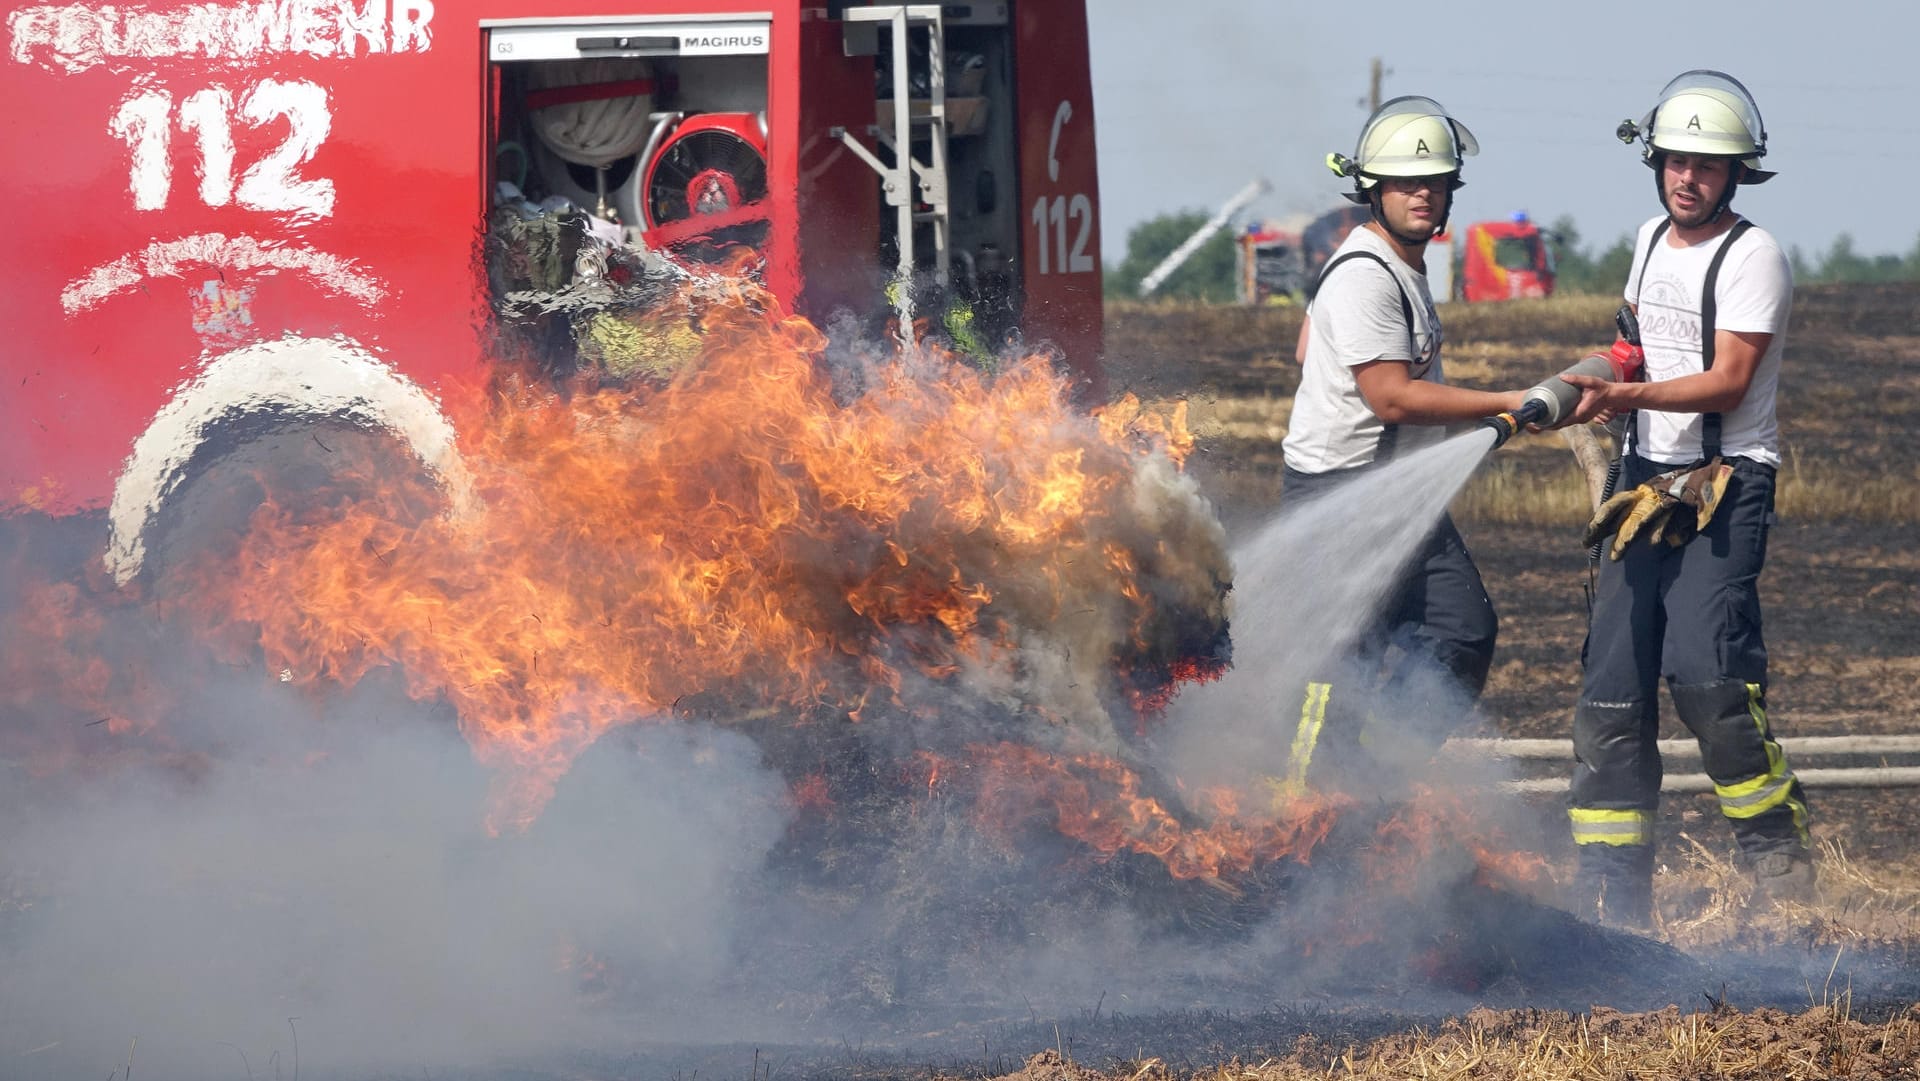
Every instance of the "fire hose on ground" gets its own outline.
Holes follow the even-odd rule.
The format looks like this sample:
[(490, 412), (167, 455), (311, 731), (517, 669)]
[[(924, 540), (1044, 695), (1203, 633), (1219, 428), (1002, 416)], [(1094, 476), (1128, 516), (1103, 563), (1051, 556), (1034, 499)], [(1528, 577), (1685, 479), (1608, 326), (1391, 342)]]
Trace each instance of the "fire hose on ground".
[[(1572, 739), (1482, 738), (1455, 738), (1444, 743), (1441, 753), (1483, 759), (1496, 758), (1538, 761), (1571, 761), (1574, 756)], [(1852, 755), (1920, 755), (1920, 735), (1812, 736), (1780, 741), (1791, 756)], [(1793, 774), (1809, 788), (1890, 787), (1920, 785), (1920, 766), (1879, 766), (1796, 768)], [(1569, 782), (1564, 776), (1507, 780), (1499, 785), (1503, 790), (1525, 794), (1565, 793)], [(1662, 792), (1687, 793), (1713, 791), (1714, 785), (1708, 774), (1670, 774), (1663, 779)], [(1699, 758), (1699, 743), (1691, 739), (1663, 739), (1656, 743), (1663, 758)]]

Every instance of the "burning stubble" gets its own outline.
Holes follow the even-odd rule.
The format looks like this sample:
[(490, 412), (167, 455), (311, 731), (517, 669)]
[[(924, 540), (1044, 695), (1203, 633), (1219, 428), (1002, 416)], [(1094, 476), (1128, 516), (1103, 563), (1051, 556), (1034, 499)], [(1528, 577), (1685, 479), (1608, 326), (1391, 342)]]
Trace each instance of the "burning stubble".
[[(272, 505), (255, 522), (239, 559), (259, 572), (226, 589), (234, 604), (210, 617), (239, 624), (293, 680), (353, 680), (377, 665), (397, 664), (419, 697), (445, 696), (481, 760), (500, 771), (492, 825), (523, 828), (576, 754), (614, 727), (673, 711), (728, 723), (766, 709), (923, 729), (916, 692), (942, 702), (956, 684), (1020, 715), (1031, 729), (1113, 751), (1118, 668), (1139, 671), (1148, 687), (1164, 685), (1183, 644), (1161, 645), (1170, 613), (1198, 611), (1221, 632), (1226, 573), (1219, 545), (1176, 553), (1132, 514), (1145, 465), (1170, 444), (1138, 410), (1115, 410), (1098, 422), (1073, 415), (1061, 382), (1040, 357), (1011, 366), (990, 381), (956, 364), (876, 367), (861, 394), (841, 404), (813, 361), (825, 341), (802, 320), (773, 321), (736, 305), (709, 310), (702, 361), (648, 394), (611, 386), (561, 397), (526, 383), (497, 391), (464, 451), (484, 508), (475, 519), (409, 522), (378, 500), (359, 512), (315, 522)], [(1167, 517), (1206, 520), (1211, 513), (1189, 483)]]
[[(1442, 737), (1474, 721), (1472, 702), (1443, 678), (1411, 679), (1385, 690), (1378, 656), (1356, 661), (1353, 653), (1398, 573), (1429, 536), (1450, 502), (1491, 448), (1491, 434), (1476, 431), (1362, 476), (1320, 499), (1288, 506), (1235, 548), (1234, 666), (1220, 680), (1184, 689), (1169, 710), (1163, 744), (1165, 768), (1192, 791), (1237, 793), (1232, 811), (1256, 819), (1263, 804), (1300, 814), (1322, 791), (1326, 822), (1268, 854), (1304, 865), (1319, 862), (1317, 873), (1284, 876), (1285, 906), (1252, 933), (1248, 947), (1287, 966), (1291, 980), (1347, 984), (1370, 957), (1388, 970), (1432, 975), (1432, 942), (1455, 933), (1448, 924), (1503, 908), (1507, 896), (1465, 888), (1475, 882), (1527, 889), (1543, 872), (1539, 858), (1513, 852), (1486, 767), (1434, 757)], [(1311, 683), (1329, 684), (1342, 701), (1324, 706), (1311, 756), (1302, 756), (1303, 700)]]
[(750, 1019), (881, 1014), (989, 985), (1025, 964), (995, 959), (996, 944), (1087, 922), (1102, 906), (1100, 854), (1027, 822), (983, 824), (970, 797), (1007, 741), (1131, 775), (1134, 736), (1172, 684), (1220, 665), (1228, 575), (1221, 529), (1176, 458), (1192, 445), (1180, 422), (1121, 401), (1095, 418), (1078, 412), (1044, 358), (1011, 358), (993, 379), (933, 356), (866, 365), (851, 391), (820, 371), (821, 336), (801, 321), (772, 319), (749, 297), (709, 306), (699, 361), (662, 380), (552, 388), (512, 377), (469, 398), (449, 390), (478, 504), (465, 515), (433, 514), (415, 476), (324, 441), (340, 492), (315, 494), (249, 476), (263, 499), (234, 548), (153, 566), (139, 588), (116, 593), (99, 579), (8, 582), (6, 768), (27, 780), (5, 790), (0, 940), (9, 974), (0, 1040), (53, 1069), (88, 1067), (137, 1029), (148, 1076), (203, 1076), (241, 1047), (256, 1061), (284, 1050), (287, 1017), (337, 1064), (481, 1061), (538, 1048), (725, 1036)]
[[(1273, 710), (1283, 683), (1336, 651), (1479, 456), (1453, 446), (1418, 472), (1385, 470), (1365, 488), (1279, 522), (1236, 556), (1235, 674), (1215, 688), (1192, 686), (1222, 670), (1230, 572), (1222, 528), (1178, 460), (1192, 444), (1181, 422), (1121, 401), (1094, 418), (1078, 413), (1044, 359), (1014, 358), (991, 380), (936, 356), (818, 364), (825, 342), (811, 327), (725, 301), (707, 307), (699, 361), (661, 381), (551, 389), (511, 379), (474, 400), (459, 429), (479, 508), (465, 518), (422, 513), (419, 489), (400, 482), (311, 506), (270, 486), (231, 563), (167, 567), (133, 597), (66, 582), (31, 591), (9, 631), (8, 767), (29, 778), (0, 794), (0, 946), (8, 963), (0, 1042), (76, 1069), (117, 1061), (123, 1035), (139, 1034), (148, 1077), (207, 1076), (243, 1046), (255, 1063), (291, 1049), (287, 1018), (299, 1017), (310, 1065), (483, 1063), (560, 1048), (757, 1037), (838, 1041), (850, 1032), (1110, 1002), (1129, 1011), (1186, 1003), (1197, 980), (1216, 1004), (1266, 1002), (1308, 976), (1300, 960), (1379, 933), (1337, 903), (1389, 865), (1423, 867), (1428, 840), (1457, 824), (1420, 816), (1342, 816), (1342, 799), (1272, 793), (1262, 781), (1285, 765)], [(1328, 850), (1352, 866), (1314, 881), (1302, 869)], [(378, 483), (391, 473), (374, 461), (350, 476)], [(1340, 828), (1369, 839), (1326, 847)]]

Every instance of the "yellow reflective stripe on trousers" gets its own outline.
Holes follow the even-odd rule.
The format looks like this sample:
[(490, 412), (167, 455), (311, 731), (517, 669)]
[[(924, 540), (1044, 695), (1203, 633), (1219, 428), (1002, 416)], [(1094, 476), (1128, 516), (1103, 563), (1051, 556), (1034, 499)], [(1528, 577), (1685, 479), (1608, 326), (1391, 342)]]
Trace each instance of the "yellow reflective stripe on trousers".
[(1327, 683), (1309, 682), (1306, 686), (1300, 717), (1290, 750), (1289, 779), (1295, 786), (1304, 786), (1307, 772), (1325, 717), (1325, 712), (1332, 685)]
[(1787, 806), (1792, 814), (1795, 832), (1803, 844), (1808, 842), (1806, 827), (1808, 813), (1803, 801), (1793, 798), (1794, 776), (1787, 763), (1784, 751), (1770, 736), (1760, 685), (1748, 683), (1749, 713), (1762, 737), (1769, 764), (1767, 773), (1733, 785), (1714, 785), (1724, 815), (1732, 820), (1756, 817), (1779, 806)]
[(1638, 809), (1623, 810), (1587, 808), (1570, 808), (1568, 813), (1575, 845), (1602, 844), (1619, 846), (1632, 845), (1648, 845), (1652, 843), (1652, 811)]
[(1755, 817), (1788, 801), (1791, 795), (1792, 776), (1790, 772), (1783, 774), (1769, 773), (1732, 786), (1715, 785), (1724, 816), (1731, 818), (1748, 818)]

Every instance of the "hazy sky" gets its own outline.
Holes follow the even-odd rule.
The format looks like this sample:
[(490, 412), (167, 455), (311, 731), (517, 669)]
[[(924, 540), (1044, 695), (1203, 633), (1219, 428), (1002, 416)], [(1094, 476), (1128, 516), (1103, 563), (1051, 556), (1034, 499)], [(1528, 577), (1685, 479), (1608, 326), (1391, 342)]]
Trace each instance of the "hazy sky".
[(1501, 218), (1523, 210), (1544, 223), (1571, 214), (1589, 246), (1602, 248), (1658, 211), (1649, 172), (1612, 133), (1620, 120), (1645, 114), (1668, 79), (1689, 67), (1718, 68), (1741, 80), (1755, 96), (1770, 136), (1766, 164), (1781, 175), (1740, 195), (1736, 206), (1787, 244), (1815, 257), (1844, 231), (1862, 253), (1908, 252), (1920, 235), (1920, 64), (1920, 5), (1907, 0), (1728, 0), (1697, 4), (1625, 2), (1295, 2), (1291, 0), (1089, 0), (1105, 260), (1118, 262), (1130, 227), (1166, 211), (1216, 208), (1257, 175), (1275, 186), (1249, 213), (1272, 217), (1336, 207), (1342, 184), (1323, 164), (1328, 151), (1351, 153), (1365, 114), (1370, 59), (1383, 61), (1382, 98), (1420, 93), (1438, 100), (1477, 135), (1482, 153), (1468, 161), (1455, 221)]

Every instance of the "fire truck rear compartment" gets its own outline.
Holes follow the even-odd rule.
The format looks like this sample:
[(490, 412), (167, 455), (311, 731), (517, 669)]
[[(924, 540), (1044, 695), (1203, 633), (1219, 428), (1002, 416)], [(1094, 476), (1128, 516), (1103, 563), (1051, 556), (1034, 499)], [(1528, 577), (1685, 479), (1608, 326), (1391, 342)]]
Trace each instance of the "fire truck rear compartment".
[[(536, 205), (556, 197), (618, 228), (621, 241), (644, 244), (647, 231), (685, 220), (699, 210), (714, 215), (752, 204), (765, 197), (767, 73), (765, 55), (681, 56), (579, 56), (495, 64), (498, 98), (492, 193), (497, 203), (512, 196), (503, 183)], [(588, 27), (575, 33), (577, 42), (622, 37), (610, 30)]]
[[(963, 306), (978, 336), (997, 346), (1019, 321), (1021, 227), (1011, 33), (1006, 3), (949, 8), (939, 23), (910, 22), (903, 39), (891, 31), (900, 5), (847, 5), (834, 33), (845, 36), (829, 54), (803, 53), (799, 98), (784, 128), (768, 127), (773, 25), (747, 17), (703, 16), (489, 27), (493, 148), (488, 188), (494, 207), (514, 203), (526, 214), (567, 205), (592, 218), (603, 240), (668, 252), (683, 263), (714, 263), (741, 247), (761, 249), (774, 230), (795, 229), (768, 197), (773, 184), (799, 185), (794, 214), (814, 214), (807, 172), (838, 139), (861, 144), (854, 152), (873, 168), (836, 175), (838, 204), (851, 185), (877, 243), (851, 251), (801, 253), (802, 275), (847, 278), (859, 263), (877, 309), (885, 280), (909, 271), (915, 311), (929, 315)], [(872, 112), (857, 123), (831, 124), (815, 115), (814, 81), (846, 79), (872, 80)], [(896, 152), (898, 65), (905, 67), (909, 169)], [(798, 140), (802, 177), (772, 175), (782, 138)], [(888, 183), (906, 195), (889, 199)]]

